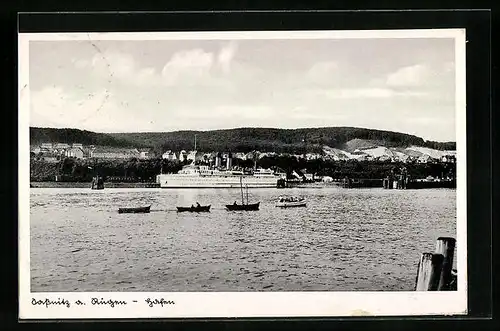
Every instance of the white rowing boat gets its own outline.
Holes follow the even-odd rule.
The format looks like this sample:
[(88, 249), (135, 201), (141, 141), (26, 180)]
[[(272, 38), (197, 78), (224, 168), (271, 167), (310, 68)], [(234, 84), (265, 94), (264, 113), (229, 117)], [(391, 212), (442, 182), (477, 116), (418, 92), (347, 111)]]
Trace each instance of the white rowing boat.
[(286, 198), (280, 197), (276, 205), (276, 207), (284, 208), (297, 207), (306, 207), (306, 199), (304, 198), (294, 198), (296, 197)]

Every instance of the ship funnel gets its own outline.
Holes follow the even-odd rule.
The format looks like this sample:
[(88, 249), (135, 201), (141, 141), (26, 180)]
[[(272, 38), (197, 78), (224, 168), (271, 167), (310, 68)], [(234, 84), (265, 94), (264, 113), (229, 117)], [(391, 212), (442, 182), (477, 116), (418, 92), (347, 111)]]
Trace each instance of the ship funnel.
[(222, 164), (222, 158), (220, 153), (217, 153), (215, 160), (215, 167), (220, 167)]
[(227, 160), (226, 167), (227, 169), (231, 169), (232, 167), (232, 155), (230, 151), (227, 156)]

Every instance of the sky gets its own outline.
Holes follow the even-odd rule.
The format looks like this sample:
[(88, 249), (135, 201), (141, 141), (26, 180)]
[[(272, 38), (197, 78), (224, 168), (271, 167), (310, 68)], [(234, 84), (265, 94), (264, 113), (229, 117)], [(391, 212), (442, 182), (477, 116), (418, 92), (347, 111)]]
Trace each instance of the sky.
[(184, 130), (205, 130), (250, 127), (296, 128), (342, 126), (362, 127), (414, 134), (427, 140), (442, 141), (455, 141), (455, 58), (454, 38), (419, 38), (385, 39), (313, 39), (239, 40), (86, 40), (29, 41), (30, 126), (83, 129), (98, 132), (158, 132)]

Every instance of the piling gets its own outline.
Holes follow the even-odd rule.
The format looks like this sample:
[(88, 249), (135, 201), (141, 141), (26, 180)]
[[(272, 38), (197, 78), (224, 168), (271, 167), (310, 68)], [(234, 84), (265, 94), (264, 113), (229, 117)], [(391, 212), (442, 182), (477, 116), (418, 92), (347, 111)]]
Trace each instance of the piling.
[(434, 291), (438, 290), (444, 256), (441, 254), (426, 253), (422, 253), (419, 263), (418, 270), (416, 285), (416, 291)]
[(443, 255), (444, 258), (439, 282), (438, 286), (438, 290), (451, 290), (451, 284), (453, 279), (452, 270), (456, 241), (454, 238), (446, 237), (439, 237), (437, 240), (435, 253)]

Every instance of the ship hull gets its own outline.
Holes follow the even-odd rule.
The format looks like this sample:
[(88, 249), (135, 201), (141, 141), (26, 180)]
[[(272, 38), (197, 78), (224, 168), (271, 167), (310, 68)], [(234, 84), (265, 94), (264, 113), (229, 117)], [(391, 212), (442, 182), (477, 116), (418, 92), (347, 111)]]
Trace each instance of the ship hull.
[(159, 183), (161, 188), (237, 188), (239, 189), (242, 185), (249, 188), (276, 188), (278, 183), (279, 176), (270, 177), (243, 176), (240, 183), (240, 176), (217, 177), (203, 176), (193, 176), (173, 175), (168, 174), (166, 175), (157, 175), (157, 183)]

